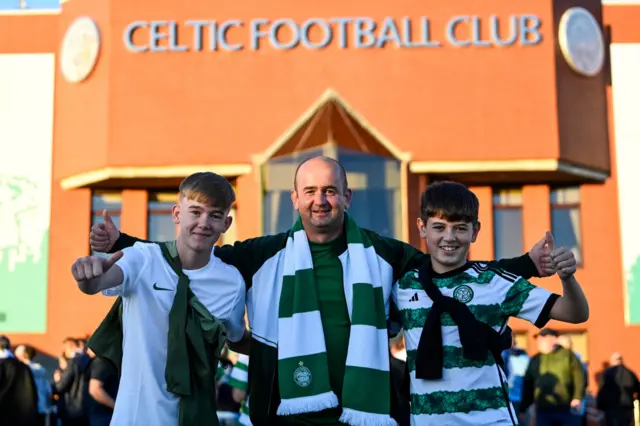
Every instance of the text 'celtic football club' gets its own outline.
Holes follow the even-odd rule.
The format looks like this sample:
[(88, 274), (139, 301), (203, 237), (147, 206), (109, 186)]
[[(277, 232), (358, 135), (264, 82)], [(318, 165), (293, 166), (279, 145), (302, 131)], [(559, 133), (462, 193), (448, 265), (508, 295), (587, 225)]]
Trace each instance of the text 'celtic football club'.
[(256, 19), (246, 22), (239, 20), (216, 21), (204, 20), (188, 20), (181, 23), (169, 20), (139, 21), (132, 22), (125, 28), (123, 37), (126, 47), (133, 52), (239, 51), (246, 50), (258, 50), (266, 45), (278, 50), (290, 50), (300, 47), (308, 49), (322, 49), (334, 45), (341, 49), (354, 48), (359, 49), (382, 48), (388, 45), (397, 48), (437, 48), (447, 45), (458, 47), (523, 46), (536, 46), (542, 41), (541, 20), (536, 15), (511, 15), (505, 21), (496, 16), (481, 17), (470, 15), (460, 15), (448, 19), (444, 24), (442, 37), (437, 36), (434, 23), (426, 16), (415, 19), (404, 17), (399, 19), (388, 17), (379, 22), (369, 17), (354, 17), (321, 19), (317, 18), (309, 19), (300, 24), (291, 19), (281, 19), (272, 21), (265, 19)]

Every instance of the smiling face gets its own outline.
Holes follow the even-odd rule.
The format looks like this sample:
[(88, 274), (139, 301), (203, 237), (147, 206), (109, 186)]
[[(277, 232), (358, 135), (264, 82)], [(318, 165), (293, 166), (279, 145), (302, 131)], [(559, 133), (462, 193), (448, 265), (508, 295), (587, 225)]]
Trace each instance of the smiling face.
[(309, 238), (314, 241), (318, 235), (329, 235), (333, 237), (342, 232), (344, 220), (344, 213), (351, 200), (351, 190), (346, 187), (346, 179), (340, 167), (335, 161), (322, 157), (318, 157), (309, 160), (302, 164), (296, 173), (295, 186), (291, 193), (291, 197), (294, 207), (300, 214), (303, 226)]
[(470, 222), (459, 221), (453, 222), (442, 218), (434, 217), (429, 217), (425, 223), (420, 217), (418, 220), (418, 227), (421, 237), (426, 239), (428, 250), (431, 256), (432, 264), (434, 271), (438, 273), (444, 273), (462, 266), (466, 263), (470, 245), (476, 241), (480, 227), (479, 223), (474, 224)]
[(205, 253), (210, 254), (215, 243), (222, 233), (226, 232), (233, 220), (228, 214), (235, 200), (235, 193), (232, 186), (224, 177), (211, 172), (199, 172), (189, 176), (179, 185), (180, 195), (178, 204), (173, 207), (172, 214), (174, 222), (180, 229), (178, 240), (182, 246), (199, 254)]
[(431, 184), (426, 188), (421, 197), (421, 216), (417, 222), (420, 237), (426, 240), (434, 271), (440, 273), (444, 273), (464, 265), (466, 261), (471, 243), (476, 241), (480, 226), (478, 219), (479, 202), (475, 194), (462, 184), (454, 182), (436, 182)]
[(181, 197), (179, 204), (175, 205), (172, 212), (174, 223), (178, 224), (180, 229), (178, 238), (189, 248), (196, 252), (210, 252), (218, 239), (222, 233), (226, 232), (231, 224), (232, 218), (228, 215), (229, 209), (218, 207), (214, 204), (200, 201), (196, 198)]

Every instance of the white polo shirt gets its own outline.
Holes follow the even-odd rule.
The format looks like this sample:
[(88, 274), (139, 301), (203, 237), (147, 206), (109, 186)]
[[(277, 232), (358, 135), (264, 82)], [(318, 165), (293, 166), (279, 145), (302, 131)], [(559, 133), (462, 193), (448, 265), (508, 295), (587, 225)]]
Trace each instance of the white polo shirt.
[[(124, 256), (116, 263), (124, 272), (123, 284), (115, 288), (103, 291), (104, 296), (123, 296), (123, 353), (121, 378), (112, 421), (113, 426), (177, 426), (179, 398), (168, 391), (165, 378), (165, 368), (167, 356), (169, 317), (177, 286), (178, 278), (163, 257), (159, 245), (151, 243), (137, 243), (133, 247), (123, 249)], [(212, 253), (210, 262), (203, 268), (196, 270), (183, 270), (190, 280), (190, 288), (211, 314), (225, 325), (228, 339), (235, 342), (241, 340), (245, 329), (245, 284), (241, 275), (235, 267), (225, 264)]]

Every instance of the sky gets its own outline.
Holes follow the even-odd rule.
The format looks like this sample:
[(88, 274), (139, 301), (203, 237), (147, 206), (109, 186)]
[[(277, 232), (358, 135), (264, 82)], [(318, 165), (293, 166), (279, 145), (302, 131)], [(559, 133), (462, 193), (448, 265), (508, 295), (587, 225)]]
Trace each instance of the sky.
[[(60, 0), (24, 0), (26, 3), (26, 9), (58, 9), (60, 6)], [(7, 10), (19, 10), (21, 0), (0, 0), (0, 11)]]

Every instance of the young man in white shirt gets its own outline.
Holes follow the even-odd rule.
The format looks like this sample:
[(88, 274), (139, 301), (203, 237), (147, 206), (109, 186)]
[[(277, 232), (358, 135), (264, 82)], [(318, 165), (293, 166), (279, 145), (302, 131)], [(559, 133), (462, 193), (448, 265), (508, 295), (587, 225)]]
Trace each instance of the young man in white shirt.
[[(169, 318), (178, 286), (178, 277), (163, 256), (159, 244), (137, 243), (133, 246), (117, 253), (107, 260), (96, 256), (82, 257), (72, 265), (72, 272), (80, 290), (87, 294), (102, 294), (122, 297), (122, 328), (123, 334), (121, 376), (112, 422), (120, 426), (178, 426), (180, 397), (168, 391), (165, 373), (170, 323)], [(189, 176), (181, 183), (179, 200), (172, 210), (173, 221), (181, 228), (175, 246), (184, 273), (189, 279), (189, 288), (215, 319), (224, 324), (227, 339), (233, 342), (240, 341), (244, 335), (245, 283), (237, 269), (224, 263), (213, 254), (213, 246), (222, 233), (226, 232), (232, 220), (228, 213), (235, 199), (234, 190), (226, 179), (213, 173), (205, 172)]]

